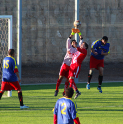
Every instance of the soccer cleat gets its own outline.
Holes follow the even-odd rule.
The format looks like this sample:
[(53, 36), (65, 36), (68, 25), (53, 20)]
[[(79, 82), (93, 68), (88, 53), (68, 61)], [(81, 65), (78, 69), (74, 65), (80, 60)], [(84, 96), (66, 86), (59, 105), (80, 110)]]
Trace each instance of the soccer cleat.
[(81, 96), (81, 92), (78, 91), (75, 96), (74, 99), (76, 99), (80, 94)]
[(58, 90), (56, 90), (54, 96), (57, 96), (58, 94)]
[(98, 89), (101, 94), (102, 92), (101, 87), (97, 87), (97, 89)]
[(90, 84), (87, 84), (86, 87), (88, 89), (90, 89)]
[(65, 92), (63, 92), (62, 95), (65, 96)]
[(20, 106), (20, 109), (25, 109), (30, 107), (28, 106), (22, 105), (24, 106)]

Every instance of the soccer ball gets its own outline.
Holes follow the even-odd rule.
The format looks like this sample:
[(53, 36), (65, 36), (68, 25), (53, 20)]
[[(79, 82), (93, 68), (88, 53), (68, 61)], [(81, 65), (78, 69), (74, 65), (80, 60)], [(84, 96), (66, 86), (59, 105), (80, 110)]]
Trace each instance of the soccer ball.
[(82, 24), (81, 23), (79, 20), (75, 20), (77, 21), (74, 21), (74, 26), (77, 27)]

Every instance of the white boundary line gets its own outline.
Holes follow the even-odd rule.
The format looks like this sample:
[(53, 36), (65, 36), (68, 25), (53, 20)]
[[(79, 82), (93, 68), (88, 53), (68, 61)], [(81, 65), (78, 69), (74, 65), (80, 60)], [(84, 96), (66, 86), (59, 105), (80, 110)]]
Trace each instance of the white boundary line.
[[(58, 82), (54, 83), (42, 83), (30, 84), (21, 84), (21, 86), (28, 85), (45, 85), (56, 84)], [(118, 83), (116, 82), (120, 83), (123, 82), (123, 81), (103, 81), (103, 83)], [(86, 83), (88, 82), (80, 82), (76, 84)], [(97, 82), (90, 82), (93, 83), (99, 83)], [(60, 84), (65, 84), (63, 83), (62, 83)]]

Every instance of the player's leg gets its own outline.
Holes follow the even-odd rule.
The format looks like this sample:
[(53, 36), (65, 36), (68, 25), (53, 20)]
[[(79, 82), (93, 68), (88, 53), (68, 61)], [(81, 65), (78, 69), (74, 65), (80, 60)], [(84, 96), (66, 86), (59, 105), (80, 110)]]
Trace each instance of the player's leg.
[(6, 82), (2, 81), (0, 94), (0, 100), (2, 96), (5, 91), (8, 90), (8, 82)]
[(101, 87), (103, 79), (103, 75), (104, 63), (104, 59), (100, 60), (99, 61), (98, 67), (99, 73), (98, 79), (99, 83), (99, 84), (97, 88), (101, 94), (102, 92), (102, 91)]
[(23, 99), (22, 92), (20, 85), (18, 81), (14, 81), (16, 82), (9, 82), (9, 88), (10, 90), (14, 90), (18, 91), (18, 96), (20, 104), (20, 109), (29, 108), (29, 107), (24, 105), (23, 103)]
[(99, 73), (98, 80), (98, 84), (99, 82), (97, 89), (98, 89), (100, 93), (102, 93), (101, 84), (102, 86), (103, 76), (103, 67), (98, 67)]
[(64, 70), (64, 64), (62, 64), (60, 68), (59, 77), (56, 84), (56, 88), (54, 96), (57, 96), (58, 95), (58, 91), (60, 90), (58, 90), (60, 85), (63, 78), (63, 76), (62, 76), (64, 73), (63, 74)]
[(20, 109), (29, 108), (29, 107), (24, 105), (23, 102), (22, 90), (18, 90), (18, 96), (20, 103)]
[(88, 89), (90, 89), (90, 84), (93, 74), (94, 70), (97, 69), (98, 61), (99, 60), (95, 59), (92, 55), (90, 58), (90, 69), (88, 75), (88, 81), (86, 87)]
[(0, 101), (2, 96), (4, 92), (4, 91), (1, 90), (0, 93)]
[(63, 63), (60, 69), (59, 75), (59, 79), (57, 80), (56, 89), (54, 96), (57, 96), (58, 95), (58, 91), (60, 90), (58, 90), (60, 85), (63, 78), (64, 77), (68, 78), (66, 77), (68, 77), (68, 72), (70, 67), (64, 63)]
[(74, 78), (78, 78), (78, 75), (80, 72), (81, 65), (75, 64), (71, 64), (69, 72), (69, 75), (70, 79), (69, 77), (70, 87), (72, 87), (76, 92), (76, 94), (74, 98), (75, 100), (80, 94), (81, 96), (81, 91), (80, 93), (74, 81)]
[(70, 86), (68, 87), (72, 87), (76, 92), (76, 94), (74, 98), (75, 100), (80, 94), (81, 96), (81, 93), (78, 89), (74, 81), (74, 77), (71, 77), (69, 78)]
[(69, 84), (69, 79), (66, 78), (64, 89), (64, 92), (62, 93), (63, 97), (65, 94), (65, 90), (68, 88)]
[(56, 88), (56, 90), (58, 90), (60, 85), (63, 78), (63, 76), (59, 75), (59, 77), (57, 81)]
[(92, 68), (89, 70), (88, 77), (88, 81), (86, 87), (88, 89), (90, 89), (90, 83), (92, 78), (93, 72), (95, 69), (96, 68)]
[(60, 85), (63, 78), (63, 76), (59, 75), (59, 77), (57, 81), (56, 88), (54, 96), (57, 96), (58, 94), (58, 90)]

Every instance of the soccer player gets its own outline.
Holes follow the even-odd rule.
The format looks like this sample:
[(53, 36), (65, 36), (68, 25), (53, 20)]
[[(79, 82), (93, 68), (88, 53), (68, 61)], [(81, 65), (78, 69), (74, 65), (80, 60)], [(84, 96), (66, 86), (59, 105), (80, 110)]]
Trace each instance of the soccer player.
[(81, 96), (81, 92), (79, 92), (77, 87), (74, 81), (74, 78), (78, 78), (78, 75), (80, 72), (82, 62), (85, 58), (87, 54), (88, 44), (87, 43), (82, 41), (82, 37), (80, 35), (80, 39), (81, 39), (79, 43), (79, 46), (81, 47), (77, 47), (76, 46), (77, 52), (75, 52), (73, 57), (71, 63), (69, 71), (69, 78), (70, 86), (68, 87), (73, 87), (73, 88), (76, 92), (76, 94), (74, 98), (75, 100), (80, 94)]
[(98, 79), (99, 84), (97, 88), (101, 94), (102, 92), (101, 86), (103, 79), (103, 75), (104, 61), (104, 57), (109, 54), (109, 50), (110, 44), (108, 42), (108, 38), (107, 36), (103, 36), (101, 40), (97, 40), (92, 43), (91, 47), (91, 51), (90, 64), (90, 68), (88, 76), (88, 81), (86, 87), (88, 89), (90, 89), (90, 82), (92, 78), (93, 72), (95, 69), (99, 70), (99, 74)]
[(63, 97), (57, 100), (56, 105), (55, 103), (54, 114), (54, 124), (74, 124), (75, 121), (75, 124), (80, 124), (80, 123), (77, 111), (77, 107), (76, 103), (72, 100), (72, 95), (73, 97), (74, 92), (73, 88), (69, 87), (65, 90), (65, 97)]
[(3, 62), (2, 77), (2, 81), (0, 95), (0, 100), (2, 96), (4, 92), (4, 91), (17, 90), (18, 92), (18, 96), (20, 103), (20, 109), (29, 108), (29, 107), (24, 105), (23, 102), (22, 91), (20, 86), (19, 83), (21, 80), (19, 76), (18, 67), (17, 68), (17, 63), (14, 57), (15, 52), (14, 49), (9, 49), (8, 54), (8, 56), (4, 58)]
[[(63, 94), (64, 97), (65, 91), (65, 90), (68, 86), (69, 84), (68, 75), (71, 61), (74, 54), (77, 50), (76, 48), (75, 48), (77, 44), (76, 40), (73, 40), (71, 41), (72, 36), (76, 33), (72, 32), (68, 39), (67, 38), (66, 45), (66, 49), (67, 51), (62, 64), (60, 69), (59, 76), (58, 81), (57, 79), (56, 90), (54, 96), (57, 96), (58, 94), (58, 90), (60, 85), (63, 78), (64, 77), (66, 77), (65, 86)], [(80, 35), (82, 39), (81, 32), (77, 33), (79, 34), (79, 37)]]

